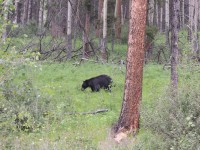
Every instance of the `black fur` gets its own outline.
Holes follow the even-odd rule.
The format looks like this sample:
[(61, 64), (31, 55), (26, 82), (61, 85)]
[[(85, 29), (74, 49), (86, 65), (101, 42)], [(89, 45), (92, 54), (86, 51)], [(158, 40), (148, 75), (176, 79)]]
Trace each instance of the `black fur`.
[(83, 82), (82, 86), (82, 90), (84, 90), (88, 87), (90, 87), (93, 92), (95, 91), (99, 91), (101, 87), (102, 88), (106, 89), (110, 91), (111, 91), (111, 85), (112, 81), (111, 77), (110, 77), (107, 75), (99, 75), (99, 76), (88, 79), (84, 81)]

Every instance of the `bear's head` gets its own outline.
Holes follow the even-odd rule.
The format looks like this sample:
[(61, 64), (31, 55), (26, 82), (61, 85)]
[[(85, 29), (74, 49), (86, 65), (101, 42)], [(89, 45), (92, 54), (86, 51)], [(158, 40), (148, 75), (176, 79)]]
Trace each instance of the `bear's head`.
[(87, 80), (86, 80), (84, 82), (83, 80), (82, 88), (82, 92), (84, 90), (89, 86)]

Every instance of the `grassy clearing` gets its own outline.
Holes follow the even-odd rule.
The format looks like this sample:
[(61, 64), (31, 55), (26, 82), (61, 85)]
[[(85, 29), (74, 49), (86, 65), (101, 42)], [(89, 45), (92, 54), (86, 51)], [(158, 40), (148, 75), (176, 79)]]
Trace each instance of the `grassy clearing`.
[[(48, 107), (43, 122), (41, 123), (41, 127), (35, 129), (32, 133), (18, 132), (14, 132), (7, 137), (1, 137), (1, 141), (0, 148), (17, 148), (18, 146), (22, 149), (42, 149), (46, 148), (51, 149), (96, 149), (103, 147), (100, 142), (105, 141), (110, 133), (110, 128), (117, 120), (120, 112), (123, 95), (125, 74), (125, 65), (120, 70), (118, 65), (110, 64), (97, 64), (86, 62), (79, 66), (75, 66), (70, 63), (45, 63), (22, 67), (15, 76), (16, 82), (21, 82), (24, 78), (25, 74), (32, 82), (34, 87), (39, 91), (40, 96), (45, 97), (48, 101)], [(144, 67), (143, 98), (142, 105), (148, 106), (150, 107), (156, 97), (161, 94), (169, 82), (169, 71), (163, 70), (161, 65), (151, 64)], [(91, 77), (99, 75), (100, 74), (106, 74), (112, 77), (115, 86), (112, 88), (112, 92), (110, 93), (104, 90), (96, 93), (88, 89), (85, 92), (81, 91), (81, 87), (82, 81)], [(69, 115), (69, 113), (90, 112), (99, 109), (108, 109), (108, 112), (94, 115)]]

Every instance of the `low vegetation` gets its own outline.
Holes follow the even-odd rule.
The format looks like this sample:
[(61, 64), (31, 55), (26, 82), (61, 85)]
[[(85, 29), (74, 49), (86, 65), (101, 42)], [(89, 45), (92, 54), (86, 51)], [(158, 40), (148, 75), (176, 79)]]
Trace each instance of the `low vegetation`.
[[(115, 46), (115, 50), (110, 54), (108, 63), (102, 64), (101, 61), (97, 62), (92, 58), (88, 61), (80, 61), (77, 57), (69, 61), (52, 61), (51, 57), (42, 61), (38, 59), (43, 57), (34, 48), (37, 44), (32, 47), (24, 47), (23, 45), (30, 42), (25, 34), (23, 37), (8, 41), (9, 45), (9, 50), (4, 52), (0, 50), (0, 149), (102, 149), (143, 149), (147, 150), (168, 149), (194, 149), (199, 146), (199, 111), (199, 92), (200, 88), (199, 81), (200, 77), (199, 70), (199, 64), (193, 62), (190, 65), (190, 59), (184, 56), (188, 56), (189, 46), (183, 46), (182, 52), (183, 56), (179, 67), (179, 88), (177, 102), (169, 95), (170, 73), (169, 65), (164, 63), (169, 63), (169, 53), (167, 49), (165, 55), (161, 53), (159, 61), (156, 59), (160, 50), (158, 45), (163, 45), (163, 35), (157, 35), (152, 56), (144, 67), (143, 88), (143, 99), (141, 105), (141, 116), (140, 131), (136, 139), (129, 138), (117, 145), (113, 140), (111, 128), (117, 122), (121, 107), (124, 89), (125, 71), (125, 55), (127, 47), (125, 44)], [(106, 74), (112, 77), (113, 81), (112, 93), (102, 89), (98, 92), (92, 92), (89, 88), (84, 91), (81, 91), (82, 82), (87, 79), (101, 74)], [(105, 112), (92, 114), (94, 111), (105, 110)], [(52, 59), (58, 54), (51, 54)], [(181, 37), (180, 41), (185, 41)], [(23, 47), (25, 51), (20, 51)], [(6, 48), (5, 44), (2, 48)], [(48, 38), (46, 40), (48, 44)]]
[[(54, 147), (58, 149), (64, 149), (69, 148), (74, 149), (97, 149), (100, 141), (104, 141), (107, 136), (111, 126), (117, 121), (122, 101), (125, 73), (125, 67), (124, 65), (120, 67), (114, 64), (95, 64), (92, 62), (86, 62), (79, 65), (75, 65), (71, 62), (65, 63), (26, 62), (18, 64), (7, 64), (8, 67), (12, 66), (5, 76), (1, 82), (1, 91), (0, 95), (1, 99), (0, 103), (1, 117), (1, 121), (0, 125), (1, 131), (1, 149), (9, 149), (21, 147), (23, 149), (30, 149), (28, 148), (39, 149), (45, 148), (53, 149)], [(145, 66), (144, 83), (144, 99), (143, 101), (144, 105), (150, 105), (157, 95), (153, 95), (150, 91), (153, 89), (159, 93), (163, 91), (164, 87), (168, 84), (169, 78), (168, 80), (169, 71), (163, 70), (161, 66), (153, 64)], [(107, 74), (112, 77), (114, 86), (111, 93), (102, 89), (100, 92), (92, 92), (89, 88), (85, 91), (81, 91), (82, 82), (87, 78), (95, 76), (100, 74)], [(108, 109), (108, 112), (96, 114), (95, 115), (89, 114), (84, 115), (78, 114), (84, 112), (91, 112), (100, 109)], [(2, 67), (3, 72), (4, 71), (6, 66)], [(6, 64), (1, 64), (2, 66)]]

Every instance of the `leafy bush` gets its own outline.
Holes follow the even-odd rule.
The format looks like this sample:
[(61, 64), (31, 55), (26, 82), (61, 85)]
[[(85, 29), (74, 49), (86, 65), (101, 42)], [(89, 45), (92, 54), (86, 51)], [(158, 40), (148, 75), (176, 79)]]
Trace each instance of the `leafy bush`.
[[(167, 92), (166, 95), (158, 99), (153, 107), (150, 109), (142, 108), (142, 118), (143, 122), (142, 125), (148, 130), (152, 131), (157, 138), (153, 140), (151, 139), (152, 144), (157, 142), (154, 140), (158, 139), (162, 139), (162, 142), (157, 145), (156, 149), (176, 149), (189, 150), (198, 149), (200, 146), (199, 140), (200, 138), (200, 114), (199, 110), (200, 106), (200, 92), (199, 72), (195, 71), (194, 67), (189, 66), (189, 72), (188, 69), (183, 69), (183, 72), (180, 72), (180, 88), (179, 86), (177, 97), (170, 96), (170, 92)], [(165, 145), (165, 147), (162, 146)]]
[[(1, 120), (0, 121), (0, 127), (1, 133), (2, 135), (6, 135), (14, 131), (22, 131), (31, 132), (31, 131), (39, 129), (42, 125), (44, 121), (45, 114), (47, 113), (49, 100), (46, 98), (41, 96), (40, 92), (37, 88), (33, 86), (33, 82), (31, 78), (25, 72), (21, 71), (23, 70), (25, 66), (24, 65), (20, 66), (20, 64), (18, 67), (12, 68), (12, 70), (8, 76), (3, 80), (0, 85), (0, 116)], [(19, 78), (23, 79), (19, 81)], [(20, 73), (20, 77), (19, 76)]]

